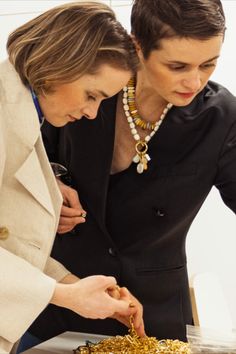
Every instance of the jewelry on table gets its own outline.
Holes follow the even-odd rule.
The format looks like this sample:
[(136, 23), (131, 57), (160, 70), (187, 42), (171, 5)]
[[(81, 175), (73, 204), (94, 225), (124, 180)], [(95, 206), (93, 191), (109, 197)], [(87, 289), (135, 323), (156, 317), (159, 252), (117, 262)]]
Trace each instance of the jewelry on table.
[[(148, 143), (154, 135), (158, 130), (166, 115), (173, 105), (170, 103), (167, 104), (162, 113), (159, 120), (154, 123), (146, 122), (141, 118), (136, 107), (135, 100), (135, 80), (133, 77), (123, 89), (123, 106), (126, 117), (131, 130), (131, 134), (136, 142), (135, 146), (136, 154), (133, 159), (133, 162), (137, 163), (137, 172), (140, 174), (144, 172), (148, 167), (148, 163), (151, 159), (148, 153)], [(145, 130), (146, 129), (151, 130), (151, 133), (149, 134), (142, 140), (135, 126), (138, 126)]]
[(76, 349), (73, 350), (74, 354), (137, 354), (177, 354), (175, 353), (184, 354), (190, 354), (191, 352), (189, 344), (178, 340), (173, 340), (169, 339), (163, 340), (158, 340), (154, 337), (139, 337), (136, 332), (134, 327), (133, 320), (133, 316), (130, 316), (130, 326), (129, 333), (124, 336), (115, 336), (102, 340), (98, 343), (94, 343), (87, 341), (85, 345), (80, 346)]

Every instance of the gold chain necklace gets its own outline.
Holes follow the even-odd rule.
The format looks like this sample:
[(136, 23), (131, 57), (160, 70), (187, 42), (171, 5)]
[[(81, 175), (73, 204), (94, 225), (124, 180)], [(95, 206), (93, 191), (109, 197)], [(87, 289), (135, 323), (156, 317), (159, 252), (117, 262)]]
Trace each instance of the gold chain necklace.
[(91, 353), (98, 354), (138, 354), (154, 354), (158, 353), (167, 354), (174, 354), (179, 353), (186, 354), (190, 354), (191, 352), (189, 343), (187, 343), (177, 340), (165, 339), (167, 340), (158, 340), (154, 337), (147, 337), (149, 336), (139, 337), (134, 328), (132, 316), (131, 315), (130, 323), (131, 327), (128, 334), (124, 336), (115, 336), (105, 339), (101, 340), (100, 342), (96, 343), (87, 342), (86, 345), (79, 346), (77, 349), (73, 350), (74, 354), (87, 354)]
[[(158, 130), (160, 126), (166, 115), (173, 105), (170, 103), (167, 104), (162, 113), (159, 120), (154, 123), (147, 123), (140, 117), (137, 109), (135, 103), (135, 81), (133, 77), (123, 89), (123, 106), (126, 117), (131, 130), (131, 134), (136, 142), (135, 146), (136, 154), (133, 159), (133, 162), (137, 163), (137, 172), (140, 174), (144, 172), (148, 167), (148, 163), (151, 159), (147, 152), (148, 150), (148, 143), (154, 135)], [(148, 129), (152, 131), (142, 140), (135, 126), (135, 125), (140, 126), (141, 123), (141, 129)], [(148, 128), (144, 127), (148, 124)]]

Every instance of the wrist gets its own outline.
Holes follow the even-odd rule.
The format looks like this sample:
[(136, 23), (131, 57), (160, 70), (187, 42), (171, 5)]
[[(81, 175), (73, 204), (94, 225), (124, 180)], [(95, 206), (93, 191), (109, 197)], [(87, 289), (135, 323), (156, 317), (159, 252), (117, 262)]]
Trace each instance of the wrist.
[(63, 279), (61, 279), (59, 283), (64, 284), (72, 284), (78, 282), (80, 279), (78, 277), (71, 273), (67, 274)]
[(65, 301), (66, 287), (67, 285), (65, 284), (57, 283), (55, 287), (53, 295), (50, 301), (50, 303), (61, 307), (65, 307)]

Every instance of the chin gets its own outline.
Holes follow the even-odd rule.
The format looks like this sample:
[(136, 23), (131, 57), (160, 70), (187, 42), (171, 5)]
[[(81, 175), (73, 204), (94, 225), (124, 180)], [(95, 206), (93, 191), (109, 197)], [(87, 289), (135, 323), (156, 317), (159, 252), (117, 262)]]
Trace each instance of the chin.
[(186, 99), (182, 99), (174, 100), (172, 101), (173, 105), (179, 107), (183, 107), (188, 105), (192, 103), (191, 102), (195, 99), (196, 96)]

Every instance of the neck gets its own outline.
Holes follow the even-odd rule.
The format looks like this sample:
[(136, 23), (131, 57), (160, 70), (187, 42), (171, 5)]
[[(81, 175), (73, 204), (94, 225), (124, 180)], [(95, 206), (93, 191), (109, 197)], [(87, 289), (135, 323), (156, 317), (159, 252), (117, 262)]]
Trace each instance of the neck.
[(157, 92), (146, 78), (142, 71), (138, 71), (136, 79), (136, 84), (135, 101), (140, 114), (145, 121), (154, 122), (157, 120), (157, 116), (160, 116), (161, 113), (166, 106), (168, 102), (161, 96)]

